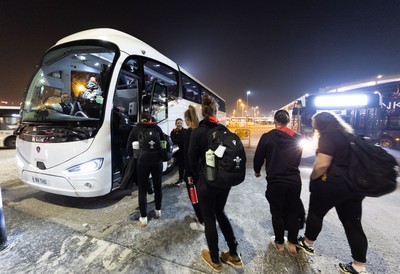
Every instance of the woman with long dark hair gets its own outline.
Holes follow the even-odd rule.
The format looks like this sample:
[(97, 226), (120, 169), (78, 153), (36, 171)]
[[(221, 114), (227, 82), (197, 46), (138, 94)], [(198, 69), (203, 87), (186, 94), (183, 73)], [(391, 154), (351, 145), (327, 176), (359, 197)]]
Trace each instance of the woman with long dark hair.
[(315, 130), (319, 135), (318, 147), (316, 158), (310, 178), (310, 200), (305, 232), (304, 237), (299, 237), (297, 246), (302, 249), (307, 255), (314, 255), (314, 249), (313, 245), (322, 229), (323, 219), (330, 209), (335, 208), (340, 220), (343, 225), (352, 254), (353, 261), (347, 264), (339, 263), (340, 272), (354, 274), (363, 273), (367, 273), (365, 269), (367, 248), (368, 244), (367, 238), (363, 230), (361, 221), (362, 213), (362, 202), (365, 196), (354, 193), (350, 190), (345, 180), (342, 176), (343, 172), (338, 170), (345, 168), (348, 162), (350, 150), (350, 145), (346, 135), (353, 132), (352, 128), (347, 124), (336, 114), (329, 112), (321, 112), (314, 115), (312, 119), (313, 126)]

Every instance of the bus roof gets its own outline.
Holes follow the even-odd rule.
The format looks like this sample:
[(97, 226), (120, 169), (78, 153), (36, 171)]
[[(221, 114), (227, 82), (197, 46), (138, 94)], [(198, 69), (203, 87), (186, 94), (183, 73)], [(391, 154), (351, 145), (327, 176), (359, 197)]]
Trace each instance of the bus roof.
[(63, 38), (57, 42), (55, 46), (62, 45), (60, 44), (81, 40), (101, 40), (111, 42), (117, 45), (121, 51), (125, 52), (130, 55), (137, 55), (144, 56), (158, 60), (175, 69), (178, 69), (178, 65), (167, 57), (152, 47), (140, 40), (130, 35), (120, 31), (114, 29), (108, 28), (99, 28), (95, 29), (91, 29), (75, 33)]
[[(136, 55), (143, 56), (157, 60), (158, 60), (171, 67), (177, 70), (181, 70), (185, 74), (189, 76), (195, 80), (204, 87), (210, 90), (212, 90), (205, 85), (182, 68), (176, 63), (155, 49), (144, 42), (140, 40), (135, 37), (123, 32), (114, 29), (108, 28), (98, 28), (96, 29), (92, 29), (86, 30), (72, 34), (58, 41), (55, 46), (61, 45), (61, 44), (75, 41), (80, 40), (86, 40), (91, 39), (107, 41), (111, 42), (117, 45), (121, 51), (125, 52), (130, 55)], [(221, 100), (225, 101), (222, 97), (213, 91), (214, 94), (218, 96)]]
[(320, 89), (320, 93), (341, 92), (353, 90), (361, 88), (377, 86), (384, 84), (396, 82), (400, 82), (400, 74), (395, 74), (397, 75), (380, 76), (362, 80), (335, 86), (331, 86), (323, 88)]

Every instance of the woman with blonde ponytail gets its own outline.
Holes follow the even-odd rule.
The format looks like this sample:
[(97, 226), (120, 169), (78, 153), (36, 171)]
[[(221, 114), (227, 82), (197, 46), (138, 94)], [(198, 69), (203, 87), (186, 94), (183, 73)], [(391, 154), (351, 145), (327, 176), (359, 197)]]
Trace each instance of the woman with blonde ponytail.
[[(185, 132), (184, 143), (184, 154), (185, 172), (184, 176), (189, 197), (190, 199), (190, 189), (193, 183), (197, 189), (198, 187), (197, 183), (193, 180), (193, 174), (189, 166), (188, 151), (189, 147), (190, 137), (193, 130), (198, 127), (199, 123), (197, 112), (194, 106), (190, 105), (186, 111), (185, 110), (184, 117), (185, 121), (188, 127)], [(192, 222), (190, 225), (191, 229), (203, 232), (205, 231), (203, 218), (201, 212), (200, 205), (201, 204), (197, 203), (192, 205), (194, 210), (197, 218), (196, 222)]]
[[(202, 98), (202, 112), (203, 120), (200, 121), (199, 126), (193, 130), (190, 139), (188, 155), (189, 162), (189, 166), (196, 184), (200, 207), (205, 227), (205, 233), (208, 249), (203, 249), (201, 253), (202, 260), (206, 263), (215, 271), (219, 272), (223, 269), (221, 262), (228, 264), (236, 268), (243, 268), (243, 263), (237, 251), (237, 243), (231, 223), (224, 210), (229, 194), (231, 188), (217, 188), (207, 184), (204, 171), (205, 161), (205, 154), (208, 149), (208, 131), (218, 126), (219, 122), (217, 116), (218, 105), (214, 99), (205, 93)], [(228, 246), (229, 250), (219, 253), (218, 240), (218, 235), (216, 221), (217, 221)]]

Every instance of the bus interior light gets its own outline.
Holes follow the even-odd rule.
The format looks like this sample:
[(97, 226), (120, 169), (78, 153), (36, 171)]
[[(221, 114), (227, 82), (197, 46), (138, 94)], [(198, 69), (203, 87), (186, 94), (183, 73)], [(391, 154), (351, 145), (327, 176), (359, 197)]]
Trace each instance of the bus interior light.
[(314, 101), (314, 105), (317, 107), (338, 107), (365, 106), (369, 104), (368, 96), (364, 94), (338, 94), (333, 96), (331, 95), (324, 95), (315, 97)]
[(85, 173), (92, 172), (98, 170), (102, 167), (103, 162), (103, 158), (98, 158), (87, 162), (73, 166), (73, 167), (67, 169), (68, 172), (75, 173)]

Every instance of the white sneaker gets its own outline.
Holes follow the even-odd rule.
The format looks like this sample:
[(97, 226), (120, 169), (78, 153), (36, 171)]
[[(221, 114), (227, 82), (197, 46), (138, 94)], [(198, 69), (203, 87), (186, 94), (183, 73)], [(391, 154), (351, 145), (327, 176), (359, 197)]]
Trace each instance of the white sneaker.
[(161, 210), (155, 210), (157, 209), (154, 210), (155, 214), (155, 217), (153, 218), (158, 219), (161, 217)]
[(197, 222), (193, 222), (191, 223), (190, 224), (190, 228), (193, 230), (203, 232), (205, 231), (205, 227), (204, 225)]
[(148, 220), (147, 222), (147, 217), (141, 217), (139, 218), (140, 226), (144, 227), (147, 226)]

